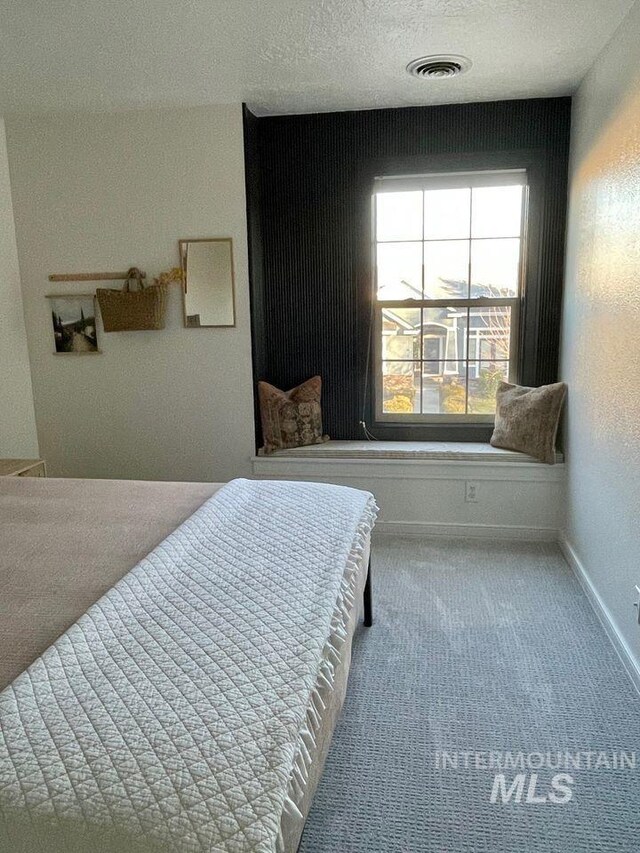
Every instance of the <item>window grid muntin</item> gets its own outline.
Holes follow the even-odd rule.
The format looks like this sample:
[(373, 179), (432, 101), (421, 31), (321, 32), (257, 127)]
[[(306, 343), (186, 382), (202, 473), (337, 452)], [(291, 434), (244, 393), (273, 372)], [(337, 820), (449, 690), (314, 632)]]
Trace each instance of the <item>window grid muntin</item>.
[(468, 242), (468, 243), (484, 241), (512, 239), (520, 239), (522, 235), (506, 234), (505, 235), (476, 237), (451, 237), (425, 238), (420, 240), (416, 239), (403, 239), (375, 240), (376, 244), (411, 243), (450, 242)]

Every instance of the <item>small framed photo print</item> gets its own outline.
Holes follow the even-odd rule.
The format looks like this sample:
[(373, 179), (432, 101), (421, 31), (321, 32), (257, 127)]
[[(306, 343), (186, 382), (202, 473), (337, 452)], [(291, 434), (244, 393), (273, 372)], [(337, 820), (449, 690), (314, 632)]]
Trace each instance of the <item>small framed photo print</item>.
[(78, 295), (47, 295), (51, 311), (51, 316), (55, 345), (55, 354), (88, 354), (100, 352), (98, 345), (96, 322), (95, 297), (91, 294), (82, 294)]

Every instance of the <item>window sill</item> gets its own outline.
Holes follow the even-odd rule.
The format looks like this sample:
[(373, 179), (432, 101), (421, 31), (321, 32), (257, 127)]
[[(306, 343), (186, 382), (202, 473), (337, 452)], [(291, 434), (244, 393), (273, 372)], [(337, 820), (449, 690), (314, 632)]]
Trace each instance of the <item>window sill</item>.
[(493, 420), (487, 423), (451, 422), (396, 422), (376, 421), (368, 422), (367, 425), (372, 433), (379, 439), (379, 443), (418, 444), (430, 445), (435, 444), (454, 444), (464, 442), (480, 444), (488, 444), (494, 428)]

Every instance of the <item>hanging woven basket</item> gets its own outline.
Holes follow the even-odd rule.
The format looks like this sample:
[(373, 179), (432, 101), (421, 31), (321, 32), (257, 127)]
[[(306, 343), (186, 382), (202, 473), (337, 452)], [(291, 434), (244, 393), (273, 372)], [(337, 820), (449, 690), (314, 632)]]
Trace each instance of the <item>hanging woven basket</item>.
[[(126, 282), (121, 290), (98, 288), (96, 293), (102, 317), (105, 332), (153, 330), (165, 329), (165, 318), (168, 286), (164, 283), (144, 286), (140, 269), (132, 268), (128, 270)], [(133, 289), (134, 284), (137, 289)]]

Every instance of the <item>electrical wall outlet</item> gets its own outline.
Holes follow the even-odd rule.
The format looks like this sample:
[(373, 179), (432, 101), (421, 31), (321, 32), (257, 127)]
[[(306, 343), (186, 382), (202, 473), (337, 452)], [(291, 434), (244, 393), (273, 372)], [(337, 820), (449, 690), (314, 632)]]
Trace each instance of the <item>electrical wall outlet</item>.
[(473, 481), (465, 481), (465, 502), (469, 502), (474, 503), (478, 502), (478, 484)]

